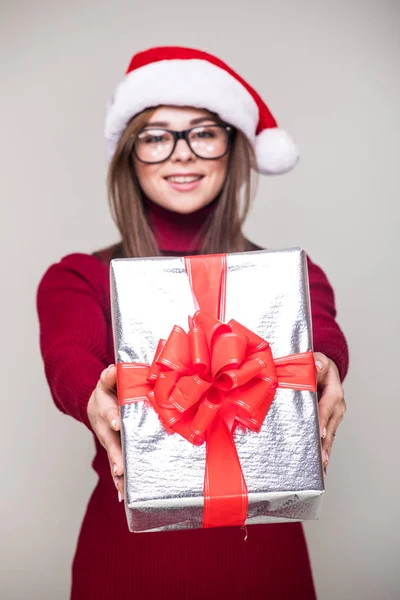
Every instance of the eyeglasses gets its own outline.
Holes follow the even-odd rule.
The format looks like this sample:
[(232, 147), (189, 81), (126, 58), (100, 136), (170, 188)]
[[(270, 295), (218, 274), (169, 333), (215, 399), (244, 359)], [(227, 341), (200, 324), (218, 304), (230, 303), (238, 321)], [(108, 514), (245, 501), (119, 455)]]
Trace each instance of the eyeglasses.
[(168, 160), (174, 151), (178, 140), (184, 139), (193, 153), (199, 158), (206, 160), (215, 160), (221, 158), (227, 154), (229, 147), (231, 138), (234, 130), (230, 126), (213, 124), (198, 126), (182, 131), (174, 131), (166, 129), (154, 128), (145, 128), (139, 132), (135, 139), (133, 148), (136, 156), (141, 162), (149, 164), (160, 163)]

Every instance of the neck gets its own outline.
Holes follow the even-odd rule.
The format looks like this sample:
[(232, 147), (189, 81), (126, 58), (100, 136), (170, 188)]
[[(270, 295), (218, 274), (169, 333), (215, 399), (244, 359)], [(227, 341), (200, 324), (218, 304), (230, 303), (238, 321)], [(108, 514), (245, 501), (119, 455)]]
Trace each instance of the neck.
[(144, 204), (149, 224), (156, 239), (158, 247), (161, 251), (166, 251), (188, 253), (199, 251), (202, 245), (204, 237), (204, 226), (207, 220), (215, 208), (216, 200), (197, 211), (189, 214), (183, 214), (170, 211), (145, 198)]

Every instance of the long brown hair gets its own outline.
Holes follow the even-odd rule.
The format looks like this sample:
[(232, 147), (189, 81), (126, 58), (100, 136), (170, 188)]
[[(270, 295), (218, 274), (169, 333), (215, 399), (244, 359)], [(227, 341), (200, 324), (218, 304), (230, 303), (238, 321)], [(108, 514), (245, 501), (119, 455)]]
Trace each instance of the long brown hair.
[[(158, 256), (160, 252), (146, 216), (143, 200), (143, 195), (137, 179), (132, 160), (134, 139), (137, 134), (149, 120), (156, 109), (146, 109), (130, 121), (119, 141), (108, 171), (108, 196), (113, 218), (120, 232), (122, 240), (122, 256), (133, 257)], [(252, 185), (254, 177), (255, 158), (253, 150), (247, 139), (240, 131), (236, 131), (230, 152), (226, 179), (215, 209), (211, 214), (203, 229), (201, 253), (208, 254), (245, 251), (251, 247), (242, 232), (242, 227), (250, 206), (252, 195)]]

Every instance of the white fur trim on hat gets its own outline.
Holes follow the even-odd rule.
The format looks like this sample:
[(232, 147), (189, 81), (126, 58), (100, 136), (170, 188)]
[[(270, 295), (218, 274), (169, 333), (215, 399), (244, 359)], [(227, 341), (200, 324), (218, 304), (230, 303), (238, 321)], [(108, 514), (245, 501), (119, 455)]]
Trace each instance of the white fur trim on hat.
[(207, 109), (218, 114), (221, 119), (239, 129), (254, 143), (256, 129), (259, 117), (258, 108), (253, 98), (243, 85), (224, 70), (204, 60), (189, 59), (191, 60), (166, 60), (149, 64), (128, 73), (118, 86), (106, 117), (105, 133), (109, 156), (112, 156), (119, 139), (127, 124), (132, 117), (148, 108), (161, 105), (182, 106), (190, 106)]

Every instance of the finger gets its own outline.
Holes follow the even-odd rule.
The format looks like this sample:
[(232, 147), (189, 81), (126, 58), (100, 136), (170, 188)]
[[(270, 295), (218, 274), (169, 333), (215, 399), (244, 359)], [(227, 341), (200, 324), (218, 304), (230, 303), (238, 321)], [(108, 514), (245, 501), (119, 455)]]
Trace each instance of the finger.
[(107, 452), (110, 465), (110, 469), (113, 476), (122, 475), (124, 470), (123, 465), (121, 445), (120, 435), (119, 432), (113, 431), (105, 420), (101, 420), (96, 433), (101, 444)]
[(327, 356), (319, 352), (315, 352), (314, 355), (315, 364), (317, 372), (317, 383), (319, 384), (325, 377), (329, 369), (330, 365), (330, 361)]
[(113, 477), (118, 476), (122, 476), (124, 472), (124, 468), (123, 461), (121, 445), (120, 434), (111, 430), (109, 430), (107, 442), (107, 449), (108, 457), (110, 465), (110, 470)]
[(98, 411), (98, 416), (107, 422), (109, 426), (115, 431), (120, 431), (120, 417), (118, 401), (116, 395), (108, 388), (105, 389), (101, 383), (96, 390)]
[(342, 385), (330, 384), (323, 389), (321, 397), (318, 404), (321, 431), (322, 431), (321, 437), (324, 439), (326, 436), (328, 423), (334, 411), (337, 407), (344, 414), (346, 407)]
[(125, 499), (124, 498), (124, 475), (120, 476), (118, 476), (114, 477), (114, 481), (116, 489), (117, 489), (118, 499), (120, 502)]
[(116, 400), (115, 403), (107, 408), (104, 412), (104, 417), (107, 422), (112, 429), (117, 432), (120, 431), (120, 421), (119, 406)]
[(337, 397), (329, 392), (322, 395), (318, 405), (319, 414), (320, 434), (321, 439), (325, 441), (327, 434), (327, 426), (333, 412), (334, 407), (337, 400)]
[(100, 384), (104, 390), (109, 390), (115, 393), (116, 384), (117, 376), (117, 370), (115, 365), (112, 364), (102, 371), (100, 378)]
[(345, 403), (343, 400), (343, 403), (337, 404), (328, 423), (327, 430), (327, 434), (325, 438), (322, 443), (323, 455), (323, 461), (326, 466), (330, 460), (332, 447), (334, 441), (335, 435), (338, 428), (343, 419), (346, 408), (345, 407)]
[(326, 375), (324, 384), (318, 404), (320, 427), (320, 434), (322, 439), (325, 439), (327, 434), (327, 427), (329, 420), (331, 417), (336, 405), (344, 403), (343, 389), (340, 382), (333, 371), (328, 371), (327, 375)]
[(333, 436), (334, 429), (332, 429), (332, 425), (335, 421), (335, 412), (343, 418), (345, 410), (345, 404), (341, 390), (336, 392), (330, 392), (323, 395), (319, 404), (320, 435), (322, 440), (331, 439)]

